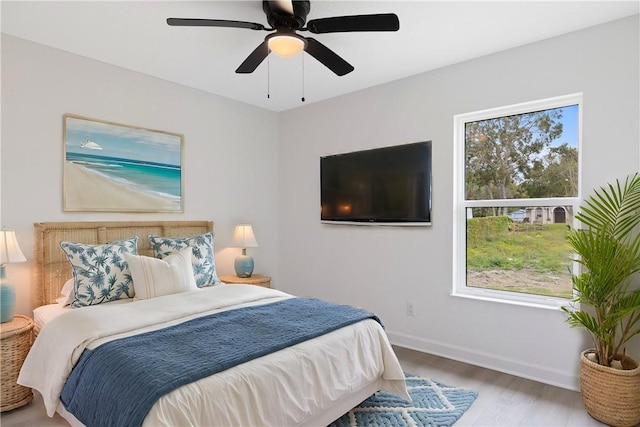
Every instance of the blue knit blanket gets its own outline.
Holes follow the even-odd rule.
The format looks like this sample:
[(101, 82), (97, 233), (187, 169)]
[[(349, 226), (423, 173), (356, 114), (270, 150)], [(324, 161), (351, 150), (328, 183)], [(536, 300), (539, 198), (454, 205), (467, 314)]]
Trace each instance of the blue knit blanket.
[(85, 350), (68, 378), (60, 397), (66, 409), (85, 425), (93, 427), (106, 426), (140, 426), (151, 408), (160, 397), (184, 385), (232, 367), (368, 318), (381, 322), (374, 314), (349, 306), (335, 304), (315, 299), (292, 298), (268, 304), (241, 308), (195, 319), (167, 328), (108, 342), (92, 350)]

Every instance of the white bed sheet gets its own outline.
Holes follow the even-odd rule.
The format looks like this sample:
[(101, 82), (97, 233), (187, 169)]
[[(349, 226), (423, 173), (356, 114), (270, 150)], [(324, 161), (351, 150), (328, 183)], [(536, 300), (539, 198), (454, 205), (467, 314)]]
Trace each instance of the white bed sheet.
[(57, 303), (51, 304), (42, 306), (34, 309), (33, 313), (34, 323), (37, 329), (40, 330), (49, 322), (60, 315), (66, 313), (71, 309), (70, 306), (63, 306)]
[[(58, 303), (37, 307), (33, 312), (34, 323), (38, 330), (40, 330), (48, 323), (55, 318), (73, 309), (69, 305), (63, 306)], [(133, 299), (128, 298), (110, 302), (104, 304), (124, 304), (133, 302)]]
[[(331, 422), (375, 390), (383, 389), (403, 396), (408, 399), (402, 370), (383, 330), (376, 321), (367, 320), (238, 366), (177, 389), (159, 400), (145, 419), (144, 426), (173, 425), (305, 425)], [(109, 309), (110, 304), (78, 310), (68, 310), (71, 314), (55, 316), (42, 330), (23, 366), (18, 382), (38, 390), (43, 396), (49, 415), (58, 407), (60, 391), (71, 369), (85, 348), (92, 348), (110, 340), (177, 323), (202, 315), (239, 306), (266, 303), (293, 296), (275, 290), (247, 285), (229, 285), (119, 305)], [(103, 322), (105, 316), (116, 316), (108, 322)], [(161, 312), (159, 316), (150, 312)]]

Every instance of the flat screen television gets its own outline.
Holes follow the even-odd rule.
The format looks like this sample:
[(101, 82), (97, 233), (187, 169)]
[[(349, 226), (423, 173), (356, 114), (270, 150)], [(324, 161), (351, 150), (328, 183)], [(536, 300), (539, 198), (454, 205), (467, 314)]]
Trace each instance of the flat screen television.
[(431, 141), (421, 142), (326, 156), (320, 159), (321, 187), (321, 221), (328, 223), (373, 224), (384, 225), (431, 225), (432, 162), (431, 157)]

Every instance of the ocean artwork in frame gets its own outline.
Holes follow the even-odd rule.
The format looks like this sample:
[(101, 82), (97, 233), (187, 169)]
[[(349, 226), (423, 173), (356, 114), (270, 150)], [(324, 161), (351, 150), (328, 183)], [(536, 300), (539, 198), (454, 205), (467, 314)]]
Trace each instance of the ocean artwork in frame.
[(115, 123), (68, 114), (64, 114), (64, 164), (63, 197), (64, 211), (143, 212), (183, 212), (183, 150), (184, 136), (180, 134)]

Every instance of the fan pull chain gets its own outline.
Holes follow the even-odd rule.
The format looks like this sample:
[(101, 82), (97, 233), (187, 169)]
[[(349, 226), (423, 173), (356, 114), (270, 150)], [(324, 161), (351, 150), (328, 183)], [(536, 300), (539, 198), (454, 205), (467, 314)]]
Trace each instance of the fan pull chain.
[(305, 102), (305, 91), (304, 78), (305, 74), (304, 63), (304, 53), (301, 54), (302, 60), (302, 96), (301, 101), (304, 102)]
[(270, 99), (270, 62), (267, 58), (267, 98)]

